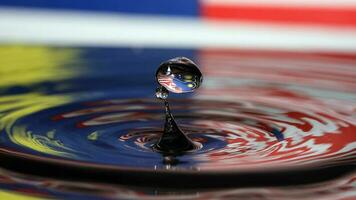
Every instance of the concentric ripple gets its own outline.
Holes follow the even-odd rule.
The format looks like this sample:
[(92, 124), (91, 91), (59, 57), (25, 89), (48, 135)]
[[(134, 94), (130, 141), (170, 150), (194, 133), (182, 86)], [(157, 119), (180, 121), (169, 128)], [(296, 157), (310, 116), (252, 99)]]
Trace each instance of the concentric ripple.
[[(62, 163), (115, 169), (171, 170), (212, 172), (261, 171), (281, 169), (324, 167), (354, 163), (356, 156), (356, 94), (356, 75), (354, 55), (334, 55), (310, 53), (235, 51), (201, 50), (194, 60), (199, 64), (204, 75), (204, 83), (194, 95), (178, 99), (172, 95), (169, 100), (173, 114), (182, 130), (194, 141), (201, 144), (199, 148), (178, 157), (179, 162), (174, 167), (162, 162), (162, 155), (151, 148), (162, 133), (164, 118), (164, 106), (154, 98), (155, 89), (154, 74), (158, 64), (164, 59), (187, 54), (187, 51), (150, 49), (136, 52), (131, 49), (82, 49), (78, 51), (68, 51), (64, 48), (55, 49), (49, 48), (43, 51), (35, 51), (30, 60), (20, 58), (5, 61), (6, 66), (17, 66), (16, 62), (27, 63), (37, 63), (32, 70), (28, 70), (25, 65), (15, 69), (26, 74), (28, 79), (20, 81), (17, 72), (6, 70), (7, 79), (2, 79), (0, 103), (0, 153), (19, 156), (30, 160), (53, 161), (58, 165)], [(27, 47), (6, 57), (28, 56), (31, 48)], [(5, 53), (12, 52), (4, 49)]]
[[(323, 163), (333, 164), (338, 163), (349, 162), (353, 159), (356, 138), (354, 132), (355, 128), (355, 121), (340, 110), (334, 110), (331, 104), (326, 105), (319, 101), (307, 99), (275, 98), (268, 100), (257, 99), (248, 101), (242, 100), (228, 101), (200, 99), (176, 99), (171, 102), (175, 117), (182, 129), (192, 140), (201, 144), (203, 148), (191, 151), (179, 157), (180, 163), (174, 168), (185, 170), (244, 170), (302, 166)], [(81, 162), (122, 167), (154, 169), (166, 169), (166, 165), (162, 163), (162, 156), (150, 148), (158, 139), (162, 133), (163, 121), (163, 106), (153, 99), (108, 99), (71, 104), (49, 108), (18, 119), (8, 128), (7, 136), (13, 142), (5, 143), (10, 150), (15, 142), (24, 152), (54, 158), (60, 160), (71, 160)], [(355, 109), (350, 107), (350, 114)]]

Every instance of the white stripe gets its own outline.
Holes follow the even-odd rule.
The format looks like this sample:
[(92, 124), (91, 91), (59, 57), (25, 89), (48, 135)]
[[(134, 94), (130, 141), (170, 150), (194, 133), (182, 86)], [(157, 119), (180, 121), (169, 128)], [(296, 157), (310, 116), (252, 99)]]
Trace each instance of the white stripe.
[(201, 0), (199, 1), (203, 4), (216, 5), (243, 5), (264, 6), (280, 6), (301, 7), (315, 7), (319, 8), (323, 7), (338, 8), (342, 7), (347, 8), (352, 7), (356, 7), (356, 0)]
[(91, 13), (82, 13), (74, 12), (12, 9), (0, 9), (0, 43), (31, 43), (75, 46), (75, 45), (98, 46), (127, 46), (150, 47), (203, 48), (238, 48), (261, 49), (296, 50), (339, 51), (349, 51), (356, 52), (356, 29), (326, 29), (314, 27), (307, 28), (291, 26), (261, 25), (241, 23), (227, 24), (208, 22), (193, 18), (176, 18), (145, 16), (137, 16)]

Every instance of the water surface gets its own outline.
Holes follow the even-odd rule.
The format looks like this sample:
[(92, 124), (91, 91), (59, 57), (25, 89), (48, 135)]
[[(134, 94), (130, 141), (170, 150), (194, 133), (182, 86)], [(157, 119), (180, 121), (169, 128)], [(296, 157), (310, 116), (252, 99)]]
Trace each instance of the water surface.
[[(96, 170), (111, 170), (115, 173), (130, 172), (140, 173), (191, 174), (195, 176), (217, 174), (271, 173), (290, 172), (289, 177), (298, 176), (308, 170), (323, 171), (323, 175), (335, 173), (342, 178), (325, 177), (324, 183), (312, 176), (310, 181), (293, 189), (280, 189), (291, 183), (272, 181), (276, 188), (265, 189), (248, 186), (251, 190), (229, 189), (214, 193), (188, 193), (195, 198), (205, 194), (211, 197), (229, 195), (241, 196), (286, 197), (289, 190), (302, 191), (311, 184), (308, 194), (311, 198), (324, 196), (320, 193), (332, 193), (336, 198), (347, 197), (350, 192), (331, 192), (321, 184), (348, 190), (354, 186), (354, 173), (350, 172), (355, 162), (356, 131), (356, 56), (343, 54), (325, 54), (314, 52), (276, 52), (268, 51), (164, 49), (112, 48), (75, 48), (28, 46), (1, 46), (0, 51), (1, 58), (0, 65), (0, 153), (9, 160), (3, 163), (4, 167), (13, 166), (17, 158), (23, 158), (27, 162), (36, 161), (48, 167), (48, 163), (60, 166), (90, 167)], [(164, 121), (164, 107), (155, 97), (155, 72), (160, 62), (178, 56), (184, 56), (192, 59), (198, 64), (204, 75), (204, 83), (194, 94), (170, 95), (171, 109), (180, 127), (192, 141), (201, 144), (201, 148), (179, 156), (179, 163), (172, 165), (162, 162), (162, 155), (152, 149), (162, 133)], [(16, 191), (17, 186), (12, 187), (6, 182), (3, 186), (3, 191)], [(91, 194), (80, 188), (75, 194), (80, 196)], [(24, 168), (26, 173), (36, 171), (29, 165)], [(56, 195), (58, 191), (49, 194), (46, 188), (44, 197)], [(297, 193), (290, 192), (290, 198), (299, 198)], [(116, 193), (122, 187), (112, 186)], [(101, 194), (94, 193), (95, 199)], [(106, 182), (103, 177), (99, 182)], [(50, 167), (47, 174), (52, 172)]]

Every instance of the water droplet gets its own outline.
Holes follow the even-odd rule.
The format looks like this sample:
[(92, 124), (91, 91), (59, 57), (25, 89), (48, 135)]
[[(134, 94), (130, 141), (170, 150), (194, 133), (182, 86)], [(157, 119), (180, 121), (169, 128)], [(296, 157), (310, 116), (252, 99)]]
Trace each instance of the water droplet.
[(159, 99), (164, 100), (165, 108), (165, 120), (164, 131), (161, 137), (158, 141), (154, 146), (154, 149), (160, 152), (165, 155), (178, 155), (185, 151), (193, 150), (194, 149), (198, 149), (198, 145), (186, 136), (176, 123), (170, 109), (167, 99), (170, 91), (177, 93), (192, 92), (199, 87), (202, 82), (202, 75), (195, 63), (187, 58), (183, 57), (177, 57), (162, 63), (159, 67), (156, 73), (156, 77), (157, 81), (160, 85), (156, 90), (156, 97)]
[(177, 57), (162, 63), (159, 67), (156, 73), (156, 79), (159, 84), (164, 87), (168, 90), (175, 93), (183, 93), (192, 92), (198, 88), (199, 88), (202, 82), (203, 78), (202, 74), (197, 66), (194, 62), (187, 58), (183, 57)]
[(169, 93), (167, 89), (161, 86), (160, 86), (156, 89), (156, 93), (155, 93), (157, 98), (163, 100), (167, 99), (168, 97), (168, 96)]

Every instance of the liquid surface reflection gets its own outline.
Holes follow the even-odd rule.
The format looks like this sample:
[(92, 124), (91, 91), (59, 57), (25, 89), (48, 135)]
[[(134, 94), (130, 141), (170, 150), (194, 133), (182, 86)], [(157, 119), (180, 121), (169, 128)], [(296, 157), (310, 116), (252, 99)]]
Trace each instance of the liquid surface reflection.
[[(14, 170), (33, 174), (32, 176), (1, 170), (2, 190), (1, 195), (20, 195), (37, 196), (45, 198), (72, 195), (82, 199), (111, 198), (135, 199), (150, 198), (174, 199), (176, 194), (184, 198), (208, 199), (231, 197), (253, 197), (257, 199), (293, 199), (302, 197), (312, 199), (321, 198), (340, 199), (352, 197), (355, 185), (353, 168), (355, 161), (356, 131), (356, 55), (259, 51), (221, 50), (136, 49), (124, 48), (72, 48), (17, 46), (2, 46), (0, 52), (6, 58), (1, 61), (0, 72), (5, 75), (0, 82), (0, 154), (4, 161), (0, 165), (10, 171)], [(157, 67), (161, 61), (178, 56), (186, 56), (198, 63), (204, 75), (204, 85), (193, 94), (178, 95), (170, 95), (172, 110), (179, 125), (191, 140), (199, 144), (201, 148), (179, 156), (179, 163), (174, 165), (162, 162), (162, 156), (151, 148), (162, 135), (164, 121), (161, 104), (153, 95), (156, 86), (154, 74)], [(212, 192), (204, 190), (155, 189), (142, 187), (123, 186), (141, 175), (150, 180), (156, 179), (151, 173), (162, 175), (160, 181), (169, 178), (172, 174), (191, 175), (197, 178), (202, 177), (210, 178), (215, 175), (239, 174), (239, 178), (251, 175), (262, 181), (258, 186), (253, 182), (245, 180), (238, 184), (240, 188), (231, 188), (234, 175), (229, 180), (229, 188), (222, 188), (224, 182), (212, 181), (209, 187), (220, 184), (220, 188)], [(64, 180), (57, 180), (54, 175), (49, 178), (33, 178), (34, 174), (47, 177), (56, 166), (64, 168), (62, 173), (77, 169), (88, 168), (104, 176), (96, 182), (83, 182), (87, 174), (78, 174), (78, 182), (70, 183)], [(122, 178), (117, 186), (105, 181), (105, 174), (110, 172)], [(276, 177), (265, 189), (261, 185), (268, 182), (262, 174), (274, 173)], [(36, 171), (33, 166), (46, 166), (46, 174)], [(27, 168), (19, 166), (19, 160), (29, 164)], [(203, 185), (198, 182), (191, 185), (195, 188)], [(311, 174), (307, 179), (300, 175)], [(296, 179), (297, 186), (291, 186)], [(180, 176), (173, 176), (178, 180)]]

